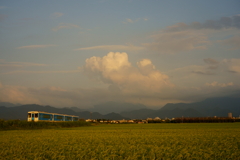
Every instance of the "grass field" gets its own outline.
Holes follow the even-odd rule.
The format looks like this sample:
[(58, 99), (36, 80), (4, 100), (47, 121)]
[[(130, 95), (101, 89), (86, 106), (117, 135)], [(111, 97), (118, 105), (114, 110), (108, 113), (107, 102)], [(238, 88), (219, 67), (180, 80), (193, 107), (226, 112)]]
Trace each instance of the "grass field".
[(71, 159), (84, 159), (88, 160), (93, 159), (129, 159), (127, 160), (136, 159), (205, 159), (231, 159), (235, 160), (240, 159), (240, 123), (216, 123), (172, 124), (164, 124), (107, 124), (92, 126), (73, 128), (46, 129), (36, 130), (18, 130), (0, 131), (0, 159), (56, 159), (60, 160)]

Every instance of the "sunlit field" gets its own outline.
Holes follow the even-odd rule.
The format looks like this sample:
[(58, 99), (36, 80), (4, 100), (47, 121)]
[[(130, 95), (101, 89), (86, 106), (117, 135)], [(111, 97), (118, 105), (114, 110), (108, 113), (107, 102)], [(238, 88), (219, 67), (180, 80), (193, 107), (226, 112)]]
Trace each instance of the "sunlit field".
[(94, 126), (89, 126), (74, 128), (45, 129), (33, 130), (16, 130), (0, 131), (0, 159), (63, 159), (61, 160), (70, 159), (116, 159), (114, 160), (123, 159), (150, 159), (148, 160), (156, 159), (233, 159), (235, 160), (240, 159), (240, 123), (213, 123), (209, 124), (205, 123), (197, 123), (193, 124), (105, 124)]

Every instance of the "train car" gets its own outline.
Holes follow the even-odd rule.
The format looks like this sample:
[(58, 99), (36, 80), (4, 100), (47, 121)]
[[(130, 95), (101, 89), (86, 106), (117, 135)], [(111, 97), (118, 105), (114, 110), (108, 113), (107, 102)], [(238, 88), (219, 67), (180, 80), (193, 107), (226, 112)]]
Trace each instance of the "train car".
[(34, 122), (41, 121), (48, 121), (53, 122), (70, 121), (78, 121), (79, 119), (79, 117), (78, 116), (62, 114), (55, 113), (51, 113), (40, 111), (29, 111), (28, 114), (28, 119), (26, 120), (31, 121), (36, 121)]

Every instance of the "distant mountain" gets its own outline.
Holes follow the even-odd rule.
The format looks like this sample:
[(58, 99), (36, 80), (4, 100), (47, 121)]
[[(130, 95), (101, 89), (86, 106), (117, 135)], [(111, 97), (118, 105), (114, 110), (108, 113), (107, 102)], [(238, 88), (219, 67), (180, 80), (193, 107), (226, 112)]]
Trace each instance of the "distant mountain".
[(109, 101), (111, 102), (108, 102), (96, 105), (94, 107), (91, 111), (95, 112), (99, 112), (101, 114), (107, 114), (112, 112), (119, 113), (127, 111), (137, 110), (139, 109), (148, 108), (144, 105), (140, 104), (122, 103), (116, 102)]
[(104, 115), (104, 119), (116, 120), (120, 120), (124, 119), (127, 120), (131, 118), (124, 117), (121, 115), (117, 113), (111, 112), (113, 113), (111, 113)]
[(85, 109), (81, 109), (77, 107), (71, 107), (67, 108), (67, 107), (65, 108), (70, 109), (76, 112), (78, 112), (87, 111)]
[(219, 97), (217, 98), (210, 98), (199, 102), (191, 103), (175, 103), (177, 104), (169, 103), (165, 105), (165, 106), (158, 110), (147, 109), (143, 109), (135, 110), (127, 112), (121, 112), (121, 115), (133, 119), (142, 119), (159, 117), (160, 118), (170, 118), (183, 117), (181, 116), (188, 117), (212, 117), (216, 116), (221, 117), (227, 117), (229, 112), (231, 112), (235, 118), (240, 116), (240, 98), (236, 97)]
[(71, 115), (75, 115), (76, 112), (73, 111), (69, 109), (65, 108), (56, 108), (49, 106), (43, 106), (35, 104), (27, 104), (29, 105), (24, 105), (13, 107), (0, 107), (0, 118), (5, 119), (17, 119), (26, 120), (27, 118), (27, 112), (30, 111), (42, 111), (54, 113), (67, 114)]
[(22, 104), (15, 104), (7, 102), (0, 102), (0, 106), (11, 107), (13, 107), (21, 105)]
[(221, 97), (217, 98), (210, 98), (200, 102), (190, 103), (184, 103), (170, 104), (166, 104), (162, 109), (161, 107), (161, 111), (177, 109), (176, 108), (182, 109), (182, 110), (191, 108), (197, 111), (204, 116), (209, 116), (211, 117), (216, 116), (223, 117), (227, 117), (227, 115), (230, 111), (233, 115), (233, 116), (238, 117), (240, 114), (240, 98), (226, 97)]
[(14, 107), (8, 107), (0, 106), (0, 119), (7, 119), (5, 120), (14, 119), (27, 120), (27, 115), (28, 111), (43, 111), (53, 113), (58, 113), (62, 114), (75, 115), (80, 117), (78, 118), (89, 119), (109, 119), (118, 120), (125, 119), (127, 118), (120, 115), (121, 114), (114, 113), (103, 115), (97, 112), (92, 112), (86, 111), (80, 112), (76, 112), (68, 108), (57, 108), (49, 106), (43, 106), (35, 104), (31, 104), (27, 105), (23, 105)]
[(138, 109), (140, 110), (135, 110), (127, 112), (125, 111), (126, 112), (121, 112), (120, 114), (125, 117), (128, 117), (132, 119), (145, 119), (149, 117), (149, 115), (150, 117), (152, 113), (153, 115), (155, 111), (156, 113), (156, 110), (148, 109)]
[(191, 108), (183, 109), (177, 108), (175, 108), (171, 110), (161, 110), (163, 109), (158, 110), (153, 113), (147, 116), (150, 118), (160, 117), (161, 119), (170, 118), (183, 117), (181, 116), (188, 117), (205, 117), (204, 114), (201, 113), (196, 110)]
[(0, 119), (18, 119), (27, 120), (27, 111), (42, 111), (54, 113), (59, 113), (63, 114), (76, 115), (84, 119), (110, 119), (114, 120), (127, 119), (142, 119), (159, 117), (162, 119), (166, 118), (187, 117), (211, 117), (215, 116), (222, 117), (227, 117), (229, 112), (231, 112), (235, 118), (240, 116), (240, 98), (226, 97), (221, 97), (219, 98), (210, 98), (199, 102), (189, 103), (178, 103), (174, 104), (170, 103), (166, 105), (160, 109), (156, 110), (146, 108), (146, 106), (138, 104), (123, 103), (109, 102), (95, 106), (94, 110), (88, 111), (83, 111), (80, 109), (74, 107), (70, 108), (57, 108), (49, 106), (43, 106), (35, 104), (26, 105), (12, 106), (6, 103), (8, 107), (4, 106), (0, 106)]

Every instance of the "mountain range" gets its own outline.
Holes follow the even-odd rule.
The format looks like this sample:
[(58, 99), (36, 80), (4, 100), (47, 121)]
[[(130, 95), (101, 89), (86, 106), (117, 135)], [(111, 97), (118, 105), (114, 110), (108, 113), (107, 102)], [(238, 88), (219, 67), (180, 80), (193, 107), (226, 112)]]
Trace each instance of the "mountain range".
[(220, 117), (227, 117), (230, 111), (234, 117), (240, 117), (240, 98), (236, 97), (220, 97), (218, 98), (210, 98), (199, 102), (189, 103), (169, 103), (164, 106), (160, 109), (156, 110), (150, 109), (143, 105), (139, 104), (122, 103), (112, 102), (108, 102), (104, 104), (95, 105), (94, 108), (88, 111), (86, 109), (85, 111), (76, 107), (66, 108), (57, 108), (50, 106), (45, 106), (34, 104), (21, 105), (19, 104), (13, 104), (5, 102), (0, 102), (0, 119), (14, 119), (27, 120), (27, 111), (42, 111), (54, 113), (67, 114), (72, 115), (76, 115), (84, 119), (112, 119), (116, 120), (125, 119), (140, 119), (153, 118), (158, 117), (162, 119), (166, 118), (187, 117), (211, 117), (215, 116)]

